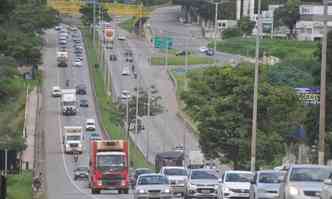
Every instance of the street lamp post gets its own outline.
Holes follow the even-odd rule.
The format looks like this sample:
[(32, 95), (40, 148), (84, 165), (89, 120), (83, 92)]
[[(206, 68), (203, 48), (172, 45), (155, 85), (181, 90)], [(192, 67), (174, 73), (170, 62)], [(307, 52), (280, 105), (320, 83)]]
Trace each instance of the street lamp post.
[(327, 43), (327, 31), (328, 33), (327, 26), (328, 5), (328, 0), (323, 0), (324, 6), (324, 25), (322, 43), (322, 49), (321, 53), (322, 58), (321, 63), (321, 70), (320, 91), (320, 107), (319, 138), (319, 146), (318, 159), (318, 163), (322, 165), (325, 164), (325, 141), (326, 112), (325, 105), (326, 107), (326, 63)]
[(96, 27), (95, 29), (96, 25), (96, 0), (94, 0), (93, 3), (93, 45), (95, 46), (96, 39), (96, 35), (95, 31), (96, 33)]
[(253, 108), (252, 123), (251, 147), (251, 171), (254, 172), (256, 167), (255, 168), (256, 162), (256, 141), (257, 121), (257, 107), (258, 89), (259, 69), (259, 53), (260, 43), (261, 23), (261, 0), (258, 0), (258, 10), (256, 26), (256, 56), (254, 84)]

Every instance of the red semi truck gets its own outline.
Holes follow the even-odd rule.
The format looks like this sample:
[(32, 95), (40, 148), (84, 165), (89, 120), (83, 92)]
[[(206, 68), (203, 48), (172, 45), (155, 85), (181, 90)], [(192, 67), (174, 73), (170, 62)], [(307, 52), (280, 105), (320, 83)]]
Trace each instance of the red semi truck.
[(90, 142), (89, 179), (89, 184), (91, 188), (91, 194), (99, 194), (101, 190), (118, 190), (118, 193), (123, 194), (121, 193), (128, 194), (129, 186), (128, 167), (128, 142), (124, 140), (96, 140)]

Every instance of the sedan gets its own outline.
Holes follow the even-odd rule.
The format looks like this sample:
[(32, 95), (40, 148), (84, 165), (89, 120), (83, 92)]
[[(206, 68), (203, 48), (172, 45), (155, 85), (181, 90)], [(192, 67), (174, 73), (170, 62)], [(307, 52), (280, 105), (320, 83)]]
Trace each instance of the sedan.
[(81, 67), (83, 64), (81, 60), (80, 59), (76, 59), (76, 61), (75, 59), (72, 65), (75, 67)]
[(147, 174), (154, 173), (151, 169), (147, 168), (137, 168), (131, 176), (130, 182), (133, 187), (135, 187), (138, 177), (143, 174)]
[(61, 90), (62, 89), (58, 86), (54, 86), (52, 89), (52, 96), (55, 97), (60, 97), (62, 93)]
[(189, 51), (181, 50), (183, 51), (178, 51), (176, 54), (176, 56), (185, 56), (187, 54), (188, 55), (192, 53)]
[(125, 39), (126, 41), (126, 37), (124, 36), (118, 36), (118, 40), (124, 41)]
[(80, 102), (80, 107), (88, 107), (89, 106), (88, 101), (87, 99), (81, 99)]
[(214, 50), (209, 48), (205, 53), (207, 54), (205, 55), (212, 56), (214, 55)]
[(201, 53), (206, 53), (207, 50), (208, 52), (208, 48), (206, 47), (200, 47), (199, 50)]
[(123, 71), (122, 69), (121, 75), (128, 76), (126, 75), (130, 75), (130, 71), (129, 67), (123, 67)]
[(87, 94), (87, 89), (85, 85), (83, 84), (79, 84), (81, 85), (77, 85), (76, 88), (76, 94), (83, 95)]
[(192, 169), (189, 174), (188, 176), (188, 180), (186, 188), (185, 197), (186, 198), (193, 198), (197, 197), (206, 198), (218, 198), (219, 196), (220, 190), (219, 192), (220, 188), (219, 182), (221, 181), (218, 176), (218, 175), (215, 170), (211, 169)]
[(280, 178), (286, 173), (276, 170), (260, 170), (255, 174), (254, 178), (251, 182), (250, 191), (250, 199), (259, 199), (264, 198), (269, 199), (273, 199), (279, 196)]
[(82, 179), (86, 179), (87, 181), (89, 174), (89, 170), (87, 166), (81, 166), (77, 167), (74, 171), (74, 180)]
[(94, 131), (96, 128), (96, 124), (94, 119), (87, 119), (86, 122), (86, 130), (89, 131)]
[(116, 61), (117, 59), (116, 55), (112, 54), (111, 54), (109, 58), (110, 58), (110, 61)]
[(154, 198), (167, 199), (171, 199), (172, 195), (167, 177), (163, 175), (159, 174), (143, 174), (138, 177), (134, 193), (134, 199), (145, 198)]

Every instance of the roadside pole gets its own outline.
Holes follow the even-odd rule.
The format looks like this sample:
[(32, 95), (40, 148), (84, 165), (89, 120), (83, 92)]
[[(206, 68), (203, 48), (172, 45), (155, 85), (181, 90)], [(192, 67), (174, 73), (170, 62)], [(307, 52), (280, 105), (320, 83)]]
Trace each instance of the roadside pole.
[[(148, 91), (148, 96), (147, 111), (147, 119), (149, 123), (150, 121), (150, 106), (151, 90), (149, 86)], [(146, 159), (149, 160), (149, 143), (150, 145), (149, 140), (149, 130), (147, 127), (146, 133), (147, 131), (146, 135), (147, 133), (146, 138)]]
[(319, 131), (319, 145), (318, 162), (321, 166), (325, 164), (325, 149), (326, 119), (326, 67), (326, 63), (327, 43), (327, 32), (328, 34), (327, 26), (328, 6), (328, 0), (323, 0), (324, 4), (324, 25), (322, 42), (322, 46), (321, 57), (322, 57), (321, 64), (321, 71), (320, 92), (320, 110)]
[(258, 0), (258, 10), (256, 26), (256, 61), (255, 66), (254, 85), (253, 108), (252, 123), (251, 147), (251, 170), (253, 173), (256, 169), (256, 141), (257, 121), (257, 101), (258, 93), (259, 65), (259, 53), (260, 43), (261, 23), (261, 0)]
[(95, 17), (96, 13), (96, 0), (94, 0), (93, 3), (93, 42), (94, 48), (96, 44), (95, 45), (96, 39), (96, 15)]
[[(214, 35), (214, 54), (216, 53), (216, 49), (217, 41), (216, 42), (217, 36), (217, 28), (218, 12), (218, 4), (220, 3), (216, 2), (215, 5), (215, 20)], [(216, 67), (217, 60), (216, 56), (214, 60), (214, 64)]]
[(138, 107), (139, 103), (138, 105), (139, 101), (139, 80), (140, 76), (138, 75), (137, 74), (136, 87), (136, 115), (135, 119), (136, 117), (135, 122), (135, 134), (136, 132), (135, 137), (138, 133), (138, 109), (139, 105)]
[(8, 150), (6, 147), (5, 152), (5, 174), (4, 172), (6, 178), (8, 171)]

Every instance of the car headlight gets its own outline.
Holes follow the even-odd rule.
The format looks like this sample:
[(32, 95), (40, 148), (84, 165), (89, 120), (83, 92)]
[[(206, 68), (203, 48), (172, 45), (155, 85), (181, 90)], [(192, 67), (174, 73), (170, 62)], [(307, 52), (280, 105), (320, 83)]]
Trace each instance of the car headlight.
[(218, 190), (219, 189), (219, 185), (217, 184), (215, 184), (214, 187), (215, 190)]
[(102, 181), (100, 180), (98, 180), (97, 183), (98, 186), (102, 186)]
[(166, 193), (170, 193), (170, 189), (164, 189), (163, 192)]
[(293, 186), (291, 186), (290, 185), (289, 190), (290, 195), (299, 195), (299, 189)]
[(229, 192), (231, 190), (227, 187), (224, 187), (223, 190), (225, 192)]
[(196, 189), (197, 189), (197, 186), (194, 184), (189, 184), (191, 183), (188, 184), (189, 186), (188, 185), (189, 189), (193, 189), (191, 190)]
[(143, 194), (145, 193), (145, 190), (144, 189), (140, 189), (139, 188), (138, 193)]

